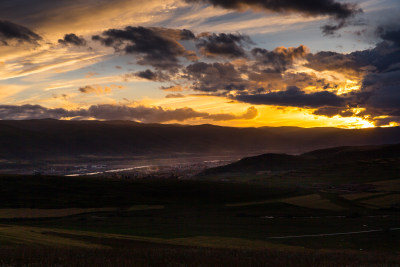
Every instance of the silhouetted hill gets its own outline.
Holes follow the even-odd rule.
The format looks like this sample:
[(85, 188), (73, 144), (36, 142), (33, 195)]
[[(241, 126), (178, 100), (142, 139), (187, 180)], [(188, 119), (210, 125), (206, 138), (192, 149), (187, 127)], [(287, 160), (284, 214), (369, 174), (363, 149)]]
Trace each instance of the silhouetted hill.
[(400, 144), (396, 144), (392, 145), (368, 146), (347, 146), (324, 149), (316, 150), (299, 155), (273, 154), (270, 153), (252, 157), (247, 157), (233, 163), (223, 166), (208, 169), (200, 175), (204, 175), (226, 173), (252, 173), (262, 171), (284, 171), (311, 168), (318, 168), (330, 165), (330, 166), (334, 165), (353, 164), (357, 161), (365, 161), (389, 159), (395, 159), (398, 165), (400, 157)]
[(282, 152), (296, 154), (319, 148), (352, 145), (374, 145), (399, 142), (400, 132), (400, 127), (386, 128), (362, 129), (314, 128), (282, 127), (238, 128), (207, 125), (188, 126), (184, 125), (145, 124), (129, 121), (65, 121), (49, 119), (43, 120), (0, 121), (0, 159), (44, 159), (65, 158), (83, 156), (89, 157), (134, 155), (170, 154), (177, 153), (210, 153), (214, 154), (233, 153), (240, 155), (244, 153)]
[(396, 144), (392, 145), (370, 146), (347, 146), (324, 149), (321, 149), (302, 154), (303, 157), (315, 158), (321, 160), (326, 159), (340, 161), (358, 160), (377, 159), (385, 158), (400, 157), (400, 144)]

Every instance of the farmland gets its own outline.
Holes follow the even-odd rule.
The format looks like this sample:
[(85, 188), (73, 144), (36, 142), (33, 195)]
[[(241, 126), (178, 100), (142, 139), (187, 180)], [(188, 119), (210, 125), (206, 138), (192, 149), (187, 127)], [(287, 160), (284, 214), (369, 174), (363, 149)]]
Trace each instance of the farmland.
[[(260, 183), (248, 183), (168, 179), (160, 180), (114, 180), (90, 177), (79, 177), (1, 176), (3, 198), (12, 192), (18, 192), (1, 203), (0, 233), (1, 249), (3, 263), (30, 261), (58, 263), (68, 266), (83, 266), (93, 257), (104, 260), (102, 265), (85, 265), (90, 266), (110, 266), (104, 258), (117, 254), (123, 255), (121, 261), (128, 265), (138, 258), (144, 261), (135, 261), (137, 266), (156, 266), (156, 262), (169, 255), (172, 267), (179, 263), (188, 266), (212, 265), (228, 266), (232, 256), (237, 264), (242, 263), (249, 257), (256, 257), (242, 266), (262, 266), (266, 262), (272, 266), (290, 266), (295, 258), (299, 266), (306, 266), (312, 261), (315, 266), (337, 266), (335, 258), (358, 265), (376, 266), (380, 264), (393, 265), (398, 264), (398, 243), (400, 239), (398, 211), (387, 206), (370, 207), (364, 204), (365, 198), (348, 198), (344, 195), (314, 191), (306, 186), (297, 188), (279, 184), (274, 187)], [(381, 192), (376, 192), (380, 201), (379, 195), (397, 193), (386, 188)], [(29, 209), (31, 216), (16, 216)], [(78, 258), (68, 258), (79, 249)], [(32, 186), (39, 189), (22, 194)], [(51, 193), (42, 195), (40, 189)], [(191, 265), (186, 261), (190, 258), (194, 259)], [(22, 252), (26, 258), (16, 257)], [(149, 260), (149, 254), (158, 256)], [(390, 181), (397, 184), (397, 180)]]
[[(168, 259), (168, 266), (357, 266), (398, 266), (400, 233), (399, 214), (399, 187), (400, 183), (397, 158), (377, 160), (373, 158), (362, 161), (334, 161), (335, 167), (328, 165), (310, 165), (304, 169), (273, 172), (248, 168), (246, 172), (199, 175), (188, 179), (179, 179), (175, 177), (130, 179), (97, 176), (79, 177), (8, 175), (0, 176), (1, 189), (0, 200), (0, 264), (18, 266), (31, 262), (39, 266), (59, 265), (64, 266), (156, 266), (164, 259)], [(360, 173), (360, 163), (365, 170)]]

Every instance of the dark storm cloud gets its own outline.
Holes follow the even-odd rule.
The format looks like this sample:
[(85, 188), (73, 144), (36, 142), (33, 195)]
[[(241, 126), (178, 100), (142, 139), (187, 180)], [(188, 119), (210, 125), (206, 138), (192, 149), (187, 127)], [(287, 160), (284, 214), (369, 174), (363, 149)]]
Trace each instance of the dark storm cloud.
[(176, 70), (180, 65), (179, 58), (182, 57), (192, 60), (196, 59), (196, 56), (194, 52), (186, 50), (178, 41), (183, 40), (189, 40), (194, 38), (194, 34), (188, 30), (180, 30), (152, 27), (154, 28), (136, 27), (129, 26), (124, 29), (110, 29), (103, 32), (101, 36), (97, 35), (92, 37), (92, 40), (99, 41), (106, 46), (112, 47), (118, 52), (124, 52), (127, 54), (133, 54), (139, 56), (138, 64), (152, 66), (158, 69)]
[(398, 117), (400, 114), (400, 70), (397, 70), (380, 73), (376, 73), (370, 74), (365, 77), (363, 82), (362, 91), (357, 98), (359, 105), (366, 108), (363, 114), (366, 115), (370, 115), (373, 117), (383, 117), (381, 116)]
[(149, 69), (146, 69), (146, 70), (133, 73), (133, 75), (141, 78), (153, 81), (160, 81), (158, 82), (166, 81), (170, 80), (170, 76), (160, 71), (155, 71), (155, 72)]
[(345, 103), (345, 99), (342, 98), (333, 93), (326, 91), (311, 93), (306, 93), (295, 86), (291, 86), (284, 91), (273, 92), (260, 94), (246, 94), (238, 95), (234, 98), (239, 101), (254, 104), (274, 105), (283, 106), (290, 106), (308, 108), (315, 108), (325, 106), (343, 106)]
[(374, 48), (361, 51), (358, 51), (347, 54), (343, 54), (329, 51), (325, 51), (314, 54), (308, 54), (307, 57), (308, 62), (307, 67), (320, 71), (328, 70), (340, 72), (344, 73), (344, 74), (359, 75), (367, 70), (375, 72), (384, 72), (400, 63), (400, 49), (397, 47), (386, 42), (382, 42), (377, 44)]
[(324, 89), (336, 89), (340, 86), (337, 83), (320, 78), (314, 73), (294, 73), (288, 72), (290, 73), (285, 73), (283, 80), (287, 85), (292, 86), (296, 86), (300, 88), (304, 88), (310, 86), (311, 86)]
[(343, 54), (335, 52), (327, 51), (323, 51), (315, 54), (308, 54), (306, 58), (307, 58), (308, 62), (306, 65), (308, 67), (318, 71), (324, 71), (326, 70), (342, 72), (352, 74), (356, 74), (360, 72), (360, 68), (363, 64), (360, 62), (358, 62), (354, 55), (350, 54)]
[(392, 87), (397, 85), (400, 86), (400, 69), (386, 72), (379, 72), (371, 73), (365, 76), (363, 80), (362, 89), (365, 92), (372, 92), (372, 93), (384, 88), (388, 87)]
[(229, 34), (221, 33), (219, 34), (203, 34), (199, 39), (196, 46), (203, 55), (210, 57), (221, 56), (230, 58), (245, 57), (246, 53), (243, 46), (253, 43), (249, 36), (238, 34)]
[(400, 26), (397, 26), (397, 27), (390, 29), (384, 29), (384, 27), (380, 27), (378, 28), (378, 32), (381, 38), (384, 40), (392, 42), (398, 46), (400, 46)]
[(185, 0), (189, 3), (209, 3), (218, 6), (230, 9), (235, 9), (239, 10), (245, 7), (263, 8), (269, 10), (280, 13), (285, 12), (296, 12), (311, 16), (328, 15), (338, 19), (344, 19), (350, 17), (360, 11), (354, 4), (343, 3), (332, 0)]
[(288, 66), (292, 65), (296, 59), (304, 57), (308, 52), (308, 48), (302, 45), (296, 48), (291, 48), (279, 47), (272, 51), (267, 50), (262, 48), (255, 48), (251, 50), (251, 53), (257, 62), (258, 64), (257, 66), (264, 69), (267, 68), (274, 70), (278, 72), (282, 72), (286, 70)]
[(211, 63), (197, 62), (187, 66), (184, 70), (184, 74), (183, 78), (187, 78), (192, 84), (191, 89), (207, 92), (215, 92), (221, 90), (231, 91), (232, 90), (244, 90), (246, 86), (247, 82), (240, 77), (241, 73), (237, 70), (233, 64), (229, 63)]
[(321, 28), (326, 36), (327, 35), (332, 34), (339, 29), (346, 26), (348, 19), (363, 11), (355, 4), (345, 3), (333, 0), (184, 0), (189, 3), (209, 3), (215, 6), (218, 6), (229, 9), (240, 10), (247, 8), (263, 9), (280, 13), (285, 13), (294, 12), (310, 16), (322, 16), (327, 15), (333, 20), (337, 21), (337, 25), (327, 25)]
[(185, 29), (176, 29), (160, 27), (149, 27), (151, 30), (165, 37), (174, 39), (175, 40), (192, 40), (196, 39), (196, 38), (193, 32), (189, 30)]
[(91, 105), (88, 109), (68, 110), (61, 108), (48, 108), (38, 105), (23, 105), (19, 106), (9, 105), (0, 105), (0, 119), (5, 120), (39, 119), (49, 118), (58, 119), (70, 118), (77, 119), (85, 119), (92, 118), (102, 120), (132, 120), (146, 122), (157, 123), (171, 121), (184, 121), (188, 119), (201, 119), (222, 120), (245, 119), (251, 119), (256, 115), (257, 111), (254, 107), (249, 108), (247, 112), (241, 115), (225, 114), (211, 114), (204, 112), (198, 112), (190, 108), (180, 108), (172, 110), (167, 110), (160, 107), (144, 107), (146, 106), (131, 107), (123, 105), (116, 105), (102, 104), (100, 105)]
[(83, 46), (86, 46), (86, 41), (83, 37), (79, 37), (76, 35), (72, 33), (68, 34), (66, 34), (63, 39), (60, 39), (59, 38), (58, 43), (65, 45)]
[(315, 73), (311, 72), (310, 73), (298, 72), (281, 72), (271, 69), (255, 70), (251, 68), (248, 70), (244, 70), (241, 67), (242, 74), (246, 74), (248, 78), (247, 90), (253, 91), (255, 90), (260, 92), (281, 90), (285, 90), (289, 86), (295, 86), (301, 88), (311, 87), (315, 88), (319, 90), (325, 90), (329, 89), (334, 90), (339, 88), (344, 83), (340, 81), (329, 81), (323, 78), (318, 77)]
[[(399, 83), (395, 85), (386, 85), (378, 89), (372, 94), (367, 103), (369, 107), (384, 109), (388, 109), (394, 111), (400, 111), (400, 85)], [(397, 73), (398, 76), (400, 73)], [(399, 81), (400, 83), (400, 78)]]
[(332, 82), (319, 78), (314, 74), (287, 72), (288, 69), (293, 66), (296, 61), (305, 59), (308, 52), (308, 48), (302, 45), (294, 48), (279, 47), (271, 51), (260, 48), (253, 48), (249, 54), (249, 57), (244, 59), (237, 65), (230, 63), (221, 63), (217, 62), (213, 63), (197, 62), (190, 65), (183, 69), (183, 73), (182, 77), (191, 83), (190, 88), (196, 90), (206, 92), (221, 92), (225, 94), (231, 91), (241, 91), (245, 93), (251, 94), (263, 92), (267, 90), (284, 90), (288, 86), (297, 86), (303, 88), (309, 86), (313, 86), (324, 89), (334, 89), (339, 86)]
[[(141, 8), (146, 9), (147, 5), (154, 5), (153, 1), (125, 0), (43, 0), (38, 1), (26, 0), (0, 0), (0, 18), (15, 21), (23, 25), (27, 25), (41, 29), (45, 26), (46, 30), (60, 30), (64, 33), (68, 32), (71, 28), (78, 29), (82, 29), (82, 27), (89, 26), (93, 29), (108, 21), (117, 19), (122, 15), (134, 15), (142, 12)], [(122, 12), (115, 12), (120, 9)]]
[(393, 70), (394, 67), (400, 63), (400, 47), (395, 46), (397, 45), (390, 44), (387, 42), (382, 42), (377, 44), (375, 48), (369, 50), (359, 51), (354, 52), (349, 55), (352, 56), (359, 66), (364, 67), (371, 66), (376, 69), (372, 71), (378, 73), (385, 72)]
[(146, 79), (151, 80), (158, 80), (158, 75), (154, 72), (149, 69), (146, 70), (138, 72), (136, 72), (136, 76)]
[(328, 36), (329, 35), (333, 35), (340, 29), (346, 26), (346, 20), (342, 20), (335, 24), (328, 24), (321, 27), (321, 29), (324, 35)]
[(260, 82), (267, 82), (271, 83), (276, 82), (281, 82), (283, 78), (283, 74), (279, 71), (269, 68), (258, 70), (259, 66), (257, 69), (249, 70), (250, 69), (244, 70), (244, 68), (240, 69), (244, 72), (247, 72), (248, 76), (249, 81)]
[(11, 41), (16, 41), (19, 43), (25, 42), (33, 44), (37, 44), (37, 42), (43, 38), (34, 32), (26, 27), (4, 20), (0, 20), (0, 45), (9, 45), (10, 40)]

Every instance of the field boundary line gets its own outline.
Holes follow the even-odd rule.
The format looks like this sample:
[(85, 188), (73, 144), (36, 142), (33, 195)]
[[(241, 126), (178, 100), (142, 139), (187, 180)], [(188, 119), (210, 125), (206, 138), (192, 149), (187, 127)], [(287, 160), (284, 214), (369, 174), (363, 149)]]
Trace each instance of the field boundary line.
[(378, 229), (359, 231), (346, 232), (334, 233), (316, 234), (298, 235), (284, 236), (272, 237), (268, 237), (268, 239), (280, 239), (293, 238), (312, 237), (317, 237), (332, 236), (343, 235), (358, 234), (376, 232), (391, 231), (395, 231), (400, 230), (400, 228), (390, 228), (388, 229)]

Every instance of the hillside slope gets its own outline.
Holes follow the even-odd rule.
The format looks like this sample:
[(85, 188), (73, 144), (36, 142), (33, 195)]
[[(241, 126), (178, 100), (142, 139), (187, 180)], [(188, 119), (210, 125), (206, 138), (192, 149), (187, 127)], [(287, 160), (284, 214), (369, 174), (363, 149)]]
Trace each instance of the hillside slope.
[(393, 145), (367, 146), (347, 146), (324, 149), (317, 150), (298, 155), (276, 154), (270, 153), (252, 157), (247, 157), (233, 163), (227, 165), (208, 169), (201, 174), (203, 175), (226, 173), (252, 173), (262, 171), (284, 171), (324, 167), (329, 166), (351, 165), (357, 162), (362, 161), (366, 162), (391, 160), (395, 163), (400, 163), (400, 144), (395, 144)]

